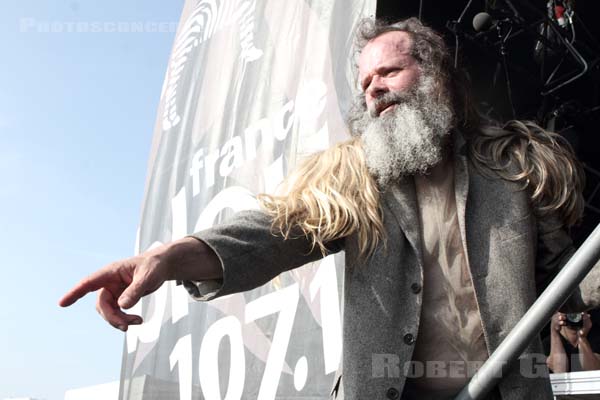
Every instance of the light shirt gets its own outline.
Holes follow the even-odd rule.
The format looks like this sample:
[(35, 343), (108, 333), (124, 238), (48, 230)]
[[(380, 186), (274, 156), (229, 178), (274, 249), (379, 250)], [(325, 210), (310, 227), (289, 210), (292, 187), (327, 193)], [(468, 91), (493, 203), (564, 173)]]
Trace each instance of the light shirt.
[(428, 174), (415, 176), (415, 180), (424, 266), (423, 300), (421, 320), (413, 357), (414, 366), (421, 365), (423, 376), (419, 377), (418, 367), (413, 370), (415, 377), (407, 382), (419, 392), (419, 398), (438, 398), (457, 394), (468, 382), (478, 367), (489, 357), (483, 334), (483, 328), (459, 226), (454, 185), (454, 166), (452, 160), (445, 160), (433, 168)]

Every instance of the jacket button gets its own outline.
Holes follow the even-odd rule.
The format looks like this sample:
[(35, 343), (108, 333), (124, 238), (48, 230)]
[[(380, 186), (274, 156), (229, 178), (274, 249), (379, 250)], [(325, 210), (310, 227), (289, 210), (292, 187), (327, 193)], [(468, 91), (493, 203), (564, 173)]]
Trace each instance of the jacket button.
[(393, 388), (389, 388), (386, 393), (386, 397), (391, 400), (395, 400), (399, 399), (399, 391), (396, 389), (392, 387)]
[(412, 345), (415, 341), (415, 339), (413, 335), (409, 333), (407, 334), (405, 334), (403, 338), (405, 344), (410, 345)]
[(421, 290), (422, 289), (421, 285), (417, 283), (413, 283), (411, 286), (411, 289), (413, 293), (418, 294)]

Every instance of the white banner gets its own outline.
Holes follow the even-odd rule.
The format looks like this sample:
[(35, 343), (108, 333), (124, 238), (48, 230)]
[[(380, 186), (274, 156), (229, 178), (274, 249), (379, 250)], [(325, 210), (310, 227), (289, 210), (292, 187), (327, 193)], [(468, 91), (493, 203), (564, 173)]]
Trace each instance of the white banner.
[[(351, 101), (353, 84), (353, 31), (359, 19), (375, 13), (375, 0), (186, 0), (165, 79), (157, 120), (136, 252), (142, 251), (209, 227), (237, 211), (257, 208), (256, 193), (273, 191), (301, 155), (317, 151), (349, 136), (342, 118)], [(306, 399), (327, 398), (341, 358), (341, 265), (332, 258), (291, 271), (255, 290), (204, 303), (193, 302), (184, 289), (170, 282), (136, 306), (146, 322), (127, 331), (119, 399)]]

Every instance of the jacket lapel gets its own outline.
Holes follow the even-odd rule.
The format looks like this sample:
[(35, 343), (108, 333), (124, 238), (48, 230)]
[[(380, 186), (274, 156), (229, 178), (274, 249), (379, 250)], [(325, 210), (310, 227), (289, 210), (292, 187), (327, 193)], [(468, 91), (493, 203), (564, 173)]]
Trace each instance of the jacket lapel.
[(467, 149), (465, 140), (461, 132), (454, 130), (453, 133), (453, 150), (455, 177), (455, 195), (457, 212), (459, 227), (461, 234), (461, 240), (467, 256), (467, 261), (469, 258), (466, 237), (466, 205), (468, 196), (469, 184), (468, 162), (466, 157)]
[(413, 177), (404, 177), (397, 183), (392, 185), (383, 195), (385, 203), (391, 211), (414, 250), (421, 265), (423, 265), (420, 231), (415, 186)]
[[(420, 235), (420, 224), (418, 216), (418, 208), (415, 185), (413, 177), (404, 177), (397, 183), (392, 185), (383, 195), (385, 203), (391, 211), (418, 257), (419, 262), (423, 265), (421, 236)], [(468, 197), (469, 183), (468, 163), (466, 155), (467, 151), (465, 139), (459, 131), (454, 130), (452, 133), (455, 176), (455, 195), (459, 226), (461, 234), (461, 239), (468, 258), (468, 254), (466, 238), (466, 225), (465, 221), (467, 197)]]

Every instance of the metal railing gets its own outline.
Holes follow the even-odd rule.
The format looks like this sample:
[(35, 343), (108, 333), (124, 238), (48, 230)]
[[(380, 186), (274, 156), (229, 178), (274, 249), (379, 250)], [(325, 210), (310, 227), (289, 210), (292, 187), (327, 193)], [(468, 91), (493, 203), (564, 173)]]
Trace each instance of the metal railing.
[(554, 313), (560, 307), (593, 267), (600, 257), (600, 225), (598, 225), (545, 290), (498, 347), (482, 367), (476, 373), (465, 388), (457, 395), (456, 400), (473, 400), (483, 398), (501, 379), (505, 371), (513, 361), (518, 358), (531, 340), (538, 334)]

